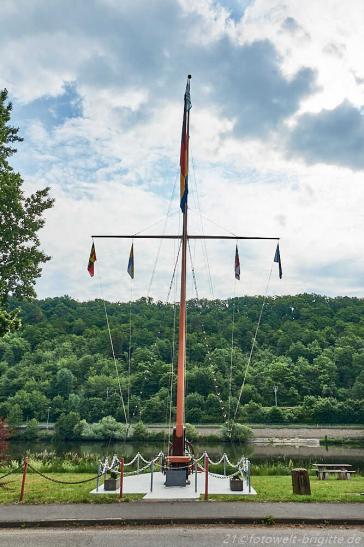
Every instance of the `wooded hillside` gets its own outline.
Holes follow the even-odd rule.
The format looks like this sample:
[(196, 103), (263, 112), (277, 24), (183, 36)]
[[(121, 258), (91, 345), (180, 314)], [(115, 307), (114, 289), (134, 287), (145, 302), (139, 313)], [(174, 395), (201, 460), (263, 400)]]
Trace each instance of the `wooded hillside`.
[[(267, 299), (238, 414), (239, 420), (252, 422), (364, 423), (364, 300), (346, 297), (329, 298), (311, 294)], [(21, 308), (22, 328), (15, 334), (9, 334), (0, 339), (0, 415), (7, 416), (12, 422), (34, 418), (45, 422), (49, 408), (51, 422), (57, 420), (61, 414), (74, 411), (89, 422), (94, 422), (109, 414), (124, 422), (114, 362), (106, 322), (104, 305), (101, 300), (80, 303), (67, 297), (62, 297), (27, 303), (10, 300), (10, 309)], [(262, 303), (262, 297), (244, 297), (225, 301), (188, 301), (188, 323), (186, 419), (190, 422), (222, 422), (229, 413), (229, 382), (231, 365), (232, 310), (235, 305), (235, 319), (230, 416), (234, 413)], [(173, 343), (174, 306), (142, 299), (131, 304), (106, 303), (122, 391), (127, 406), (130, 314), (132, 322), (129, 414), (132, 421), (159, 422), (167, 421), (169, 410), (169, 392)], [(278, 408), (274, 408), (274, 385), (278, 386)]]

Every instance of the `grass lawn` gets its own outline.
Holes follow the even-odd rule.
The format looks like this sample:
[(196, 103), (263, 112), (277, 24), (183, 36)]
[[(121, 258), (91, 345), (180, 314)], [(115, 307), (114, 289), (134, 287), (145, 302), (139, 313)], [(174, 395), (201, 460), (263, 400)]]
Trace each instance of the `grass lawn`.
[(257, 492), (257, 496), (240, 496), (210, 495), (211, 499), (235, 501), (263, 502), (267, 501), (278, 502), (288, 501), (297, 502), (364, 502), (364, 495), (359, 495), (364, 492), (364, 477), (359, 476), (348, 480), (338, 480), (333, 477), (327, 480), (321, 481), (317, 480), (316, 477), (310, 477), (311, 489), (311, 496), (297, 495), (292, 495), (292, 484), (290, 476), (252, 476), (252, 485)]
[[(323, 481), (319, 481), (315, 478), (311, 477), (312, 496), (302, 496), (292, 495), (291, 476), (256, 476), (252, 478), (252, 483), (258, 494), (254, 496), (241, 496), (211, 495), (209, 499), (216, 499), (233, 501), (258, 502), (270, 501), (275, 502), (284, 501), (305, 502), (364, 502), (364, 497), (359, 494), (364, 491), (364, 477), (356, 477), (346, 481), (340, 481), (333, 478)], [(95, 488), (95, 481), (77, 485), (63, 485), (51, 482), (33, 473), (28, 473), (25, 489), (24, 503), (112, 503), (119, 502), (117, 495), (89, 495), (90, 491)], [(0, 504), (18, 502), (22, 475), (17, 473), (8, 477), (1, 482), (7, 489), (0, 488)], [(95, 475), (83, 473), (49, 473), (49, 476), (55, 479), (74, 482), (90, 478)], [(130, 501), (143, 498), (143, 494), (126, 494), (124, 500)]]
[[(118, 496), (110, 495), (90, 495), (89, 492), (94, 489), (96, 485), (95, 481), (77, 485), (63, 485), (51, 482), (33, 473), (28, 473), (25, 486), (24, 503), (31, 503), (41, 504), (50, 503), (111, 503), (119, 502)], [(22, 478), (22, 474), (14, 474), (1, 481), (0, 483), (6, 483), (6, 489), (0, 487), (0, 504), (19, 502), (19, 498), (21, 482)], [(58, 480), (74, 482), (93, 477), (95, 474), (77, 473), (49, 473), (48, 476)], [(143, 494), (129, 494), (124, 496), (124, 500), (133, 500), (142, 498)]]

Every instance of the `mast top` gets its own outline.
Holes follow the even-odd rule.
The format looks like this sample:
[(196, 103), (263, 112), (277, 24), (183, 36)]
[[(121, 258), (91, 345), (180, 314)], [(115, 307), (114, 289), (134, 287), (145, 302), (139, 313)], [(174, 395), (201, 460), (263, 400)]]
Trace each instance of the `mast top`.
[(191, 74), (188, 74), (188, 79), (191, 79), (192, 78)]

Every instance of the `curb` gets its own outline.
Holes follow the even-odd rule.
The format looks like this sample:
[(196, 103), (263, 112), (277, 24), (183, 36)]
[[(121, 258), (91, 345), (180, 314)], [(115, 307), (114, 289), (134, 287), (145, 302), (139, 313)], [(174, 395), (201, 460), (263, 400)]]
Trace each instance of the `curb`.
[(11, 528), (57, 528), (80, 527), (103, 526), (117, 526), (121, 527), (130, 526), (148, 526), (195, 525), (206, 525), (210, 524), (217, 525), (264, 525), (268, 526), (281, 525), (340, 525), (353, 526), (364, 525), (364, 518), (355, 518), (345, 519), (335, 518), (331, 519), (315, 518), (275, 518), (271, 516), (267, 516), (262, 518), (246, 517), (233, 518), (229, 517), (223, 517), (218, 519), (208, 518), (159, 518), (143, 519), (133, 518), (129, 519), (117, 518), (93, 519), (57, 519), (26, 521), (22, 520), (0, 521), (0, 529)]

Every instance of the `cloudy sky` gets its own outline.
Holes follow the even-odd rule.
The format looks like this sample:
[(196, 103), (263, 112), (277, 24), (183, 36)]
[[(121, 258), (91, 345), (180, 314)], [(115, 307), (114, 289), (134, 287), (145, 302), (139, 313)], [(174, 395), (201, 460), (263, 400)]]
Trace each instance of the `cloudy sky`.
[[(96, 241), (96, 277), (89, 278), (86, 268), (92, 233), (176, 233), (180, 228), (178, 181), (179, 146), (186, 75), (192, 73), (191, 98), (190, 224), (193, 233), (280, 236), (284, 278), (279, 281), (275, 264), (269, 288), (269, 294), (315, 293), (364, 297), (364, 57), (364, 2), (360, 0), (285, 0), (2, 0), (0, 16), (0, 88), (7, 87), (14, 107), (14, 120), (24, 138), (12, 163), (23, 174), (27, 193), (48, 185), (56, 201), (41, 235), (43, 249), (52, 257), (36, 287), (40, 298), (66, 294), (82, 300), (103, 296), (116, 301), (146, 295), (165, 300), (176, 256), (174, 242), (135, 241), (135, 280), (132, 285), (126, 272), (130, 241)], [(271, 242), (239, 242), (242, 278), (235, 284), (233, 270), (235, 241), (190, 244), (200, 297), (264, 294), (276, 246)], [(193, 297), (192, 281), (188, 290)]]

